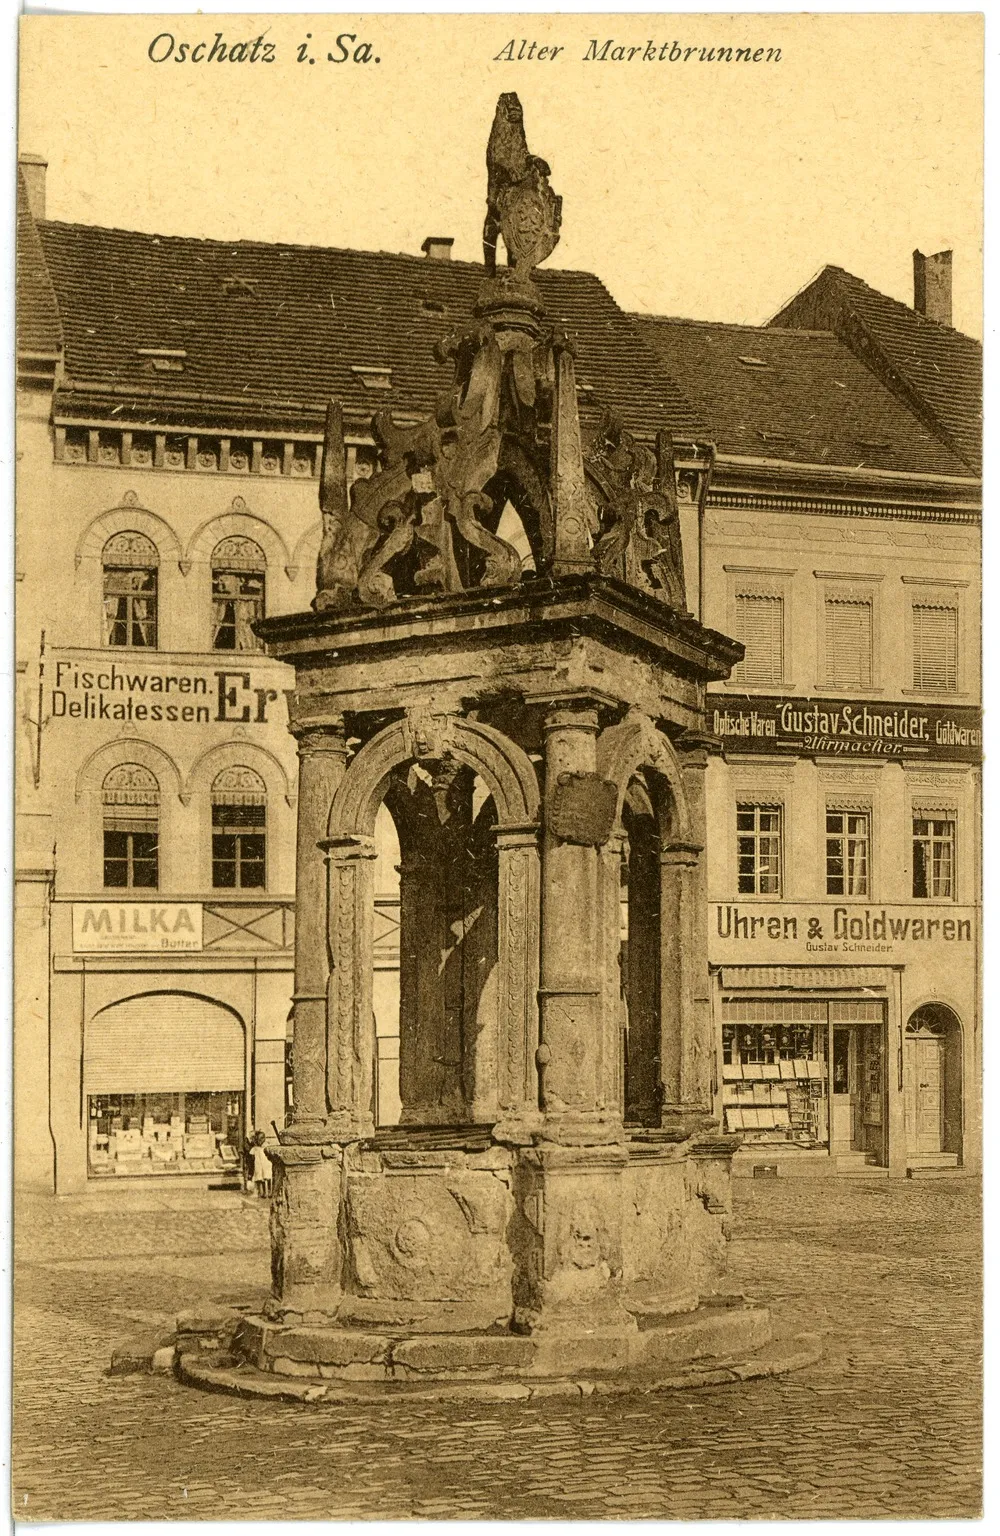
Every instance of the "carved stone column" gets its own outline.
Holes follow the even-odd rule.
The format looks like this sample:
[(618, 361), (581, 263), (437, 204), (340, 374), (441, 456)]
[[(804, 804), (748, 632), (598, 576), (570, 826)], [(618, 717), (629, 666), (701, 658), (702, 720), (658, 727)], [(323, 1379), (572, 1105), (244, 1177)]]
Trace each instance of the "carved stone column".
[[(493, 1135), (506, 1141), (526, 1141), (541, 1122), (536, 1055), (540, 1040), (538, 1002), (539, 972), (539, 898), (540, 876), (537, 826), (503, 825), (497, 828), (498, 875), (497, 1054), (494, 1100), (500, 1116)], [(480, 1114), (479, 1096), (489, 1091), (484, 1061), (477, 1061), (476, 1079), (477, 1095), (475, 1118), (489, 1118)]]
[(625, 1107), (625, 1086), (624, 1082), (626, 1011), (621, 941), (622, 903), (622, 869), (625, 841), (624, 829), (618, 825), (600, 851), (602, 1016), (606, 1043), (602, 1090), (605, 1103)]
[(660, 858), (661, 953), (660, 1057), (664, 1107), (676, 1108), (689, 1103), (685, 1090), (690, 1073), (692, 1038), (694, 969), (698, 961), (692, 950), (694, 910), (694, 883), (692, 876), (697, 867), (701, 851), (695, 844), (669, 843), (663, 847)]
[(273, 1300), (269, 1309), (275, 1315), (329, 1315), (340, 1298), (341, 1252), (338, 1233), (341, 1168), (340, 1150), (329, 1143), (327, 1087), (327, 981), (329, 965), (326, 931), (326, 863), (322, 847), (332, 798), (346, 770), (347, 752), (341, 717), (294, 723), (299, 755), (297, 831), (293, 1070), (293, 1109), (289, 1125), (279, 1134), (280, 1146), (272, 1155), (274, 1175), (271, 1215)]
[(698, 841), (666, 843), (661, 852), (661, 1066), (664, 1089), (664, 1118), (694, 1111), (709, 1115), (712, 1103), (712, 1067), (714, 1048), (708, 976), (704, 958), (707, 952), (707, 928), (704, 855), (706, 747), (699, 737), (680, 739), (681, 761), (689, 828)]
[(582, 1143), (621, 1139), (621, 1104), (609, 1104), (603, 1094), (609, 1045), (602, 1005), (604, 989), (602, 936), (604, 913), (598, 878), (600, 854), (595, 843), (569, 840), (556, 835), (551, 824), (556, 795), (578, 775), (596, 781), (597, 710), (588, 696), (557, 702), (545, 719), (545, 831), (543, 845), (541, 909), (541, 1100), (546, 1119), (546, 1137)]
[(326, 993), (329, 968), (326, 929), (326, 863), (320, 843), (326, 838), (328, 816), (333, 796), (346, 771), (347, 753), (342, 717), (325, 720), (304, 722), (291, 727), (298, 743), (299, 768), (297, 814), (293, 1077), (293, 1110), (285, 1140), (292, 1142), (324, 1141), (327, 1115), (326, 1076)]
[(378, 851), (373, 837), (352, 834), (328, 839), (321, 845), (328, 854), (328, 923), (327, 936), (330, 965), (327, 995), (327, 1095), (329, 1103), (328, 1132), (331, 1141), (344, 1144), (372, 1134), (374, 1127), (373, 1080), (375, 1029), (372, 992), (374, 905), (374, 867)]
[(706, 960), (708, 949), (707, 873), (704, 846), (707, 839), (706, 774), (709, 752), (719, 745), (712, 739), (690, 733), (678, 743), (692, 838), (698, 856), (688, 875), (688, 889), (690, 898), (688, 1011), (681, 1062), (681, 1099), (710, 1113), (713, 1101), (713, 1064), (716, 1057), (709, 976)]

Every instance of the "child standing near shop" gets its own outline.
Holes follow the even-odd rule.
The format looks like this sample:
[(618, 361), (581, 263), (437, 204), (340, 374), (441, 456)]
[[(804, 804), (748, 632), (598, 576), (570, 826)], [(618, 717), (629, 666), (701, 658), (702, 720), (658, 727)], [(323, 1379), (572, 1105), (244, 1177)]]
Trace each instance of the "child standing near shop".
[(272, 1173), (270, 1157), (265, 1149), (265, 1133), (257, 1130), (252, 1144), (253, 1178), (258, 1197), (262, 1199), (270, 1198)]

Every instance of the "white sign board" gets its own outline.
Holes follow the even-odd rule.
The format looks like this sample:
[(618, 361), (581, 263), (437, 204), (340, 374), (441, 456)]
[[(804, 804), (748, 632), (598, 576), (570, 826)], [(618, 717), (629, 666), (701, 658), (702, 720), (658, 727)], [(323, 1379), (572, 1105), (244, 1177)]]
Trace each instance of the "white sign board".
[(92, 903), (73, 903), (73, 952), (168, 952), (199, 951), (203, 948), (202, 929), (202, 905), (197, 903), (96, 902)]

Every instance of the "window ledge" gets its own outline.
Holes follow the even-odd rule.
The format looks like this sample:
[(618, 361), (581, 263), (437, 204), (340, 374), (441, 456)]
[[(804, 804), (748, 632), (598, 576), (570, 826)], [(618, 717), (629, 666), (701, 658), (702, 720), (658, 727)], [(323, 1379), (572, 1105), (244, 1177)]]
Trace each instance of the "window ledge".
[(817, 682), (815, 686), (816, 695), (836, 697), (844, 697), (861, 701), (885, 692), (884, 686), (873, 684), (860, 688), (845, 684), (836, 684), (828, 682)]
[(967, 690), (943, 690), (936, 692), (929, 690), (921, 690), (903, 687), (901, 691), (902, 696), (935, 705), (945, 705), (949, 703), (965, 701), (978, 702), (978, 696)]

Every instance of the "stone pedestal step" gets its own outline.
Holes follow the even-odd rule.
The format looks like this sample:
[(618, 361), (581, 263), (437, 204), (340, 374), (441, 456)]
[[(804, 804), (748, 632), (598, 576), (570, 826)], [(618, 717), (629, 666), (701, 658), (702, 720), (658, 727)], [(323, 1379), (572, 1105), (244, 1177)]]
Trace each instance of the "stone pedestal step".
[(738, 1359), (767, 1345), (772, 1336), (768, 1310), (723, 1298), (708, 1298), (693, 1311), (665, 1316), (647, 1313), (629, 1325), (586, 1328), (563, 1326), (522, 1335), (498, 1329), (465, 1333), (363, 1328), (351, 1326), (288, 1326), (253, 1317), (242, 1318), (231, 1333), (231, 1357), (274, 1375), (297, 1378), (394, 1383), (432, 1379), (455, 1380), (575, 1376), (591, 1372), (603, 1374), (687, 1365), (704, 1357)]
[(389, 1399), (412, 1402), (451, 1400), (507, 1401), (664, 1391), (726, 1384), (782, 1374), (810, 1366), (821, 1357), (821, 1344), (817, 1334), (802, 1334), (772, 1341), (740, 1358), (704, 1357), (692, 1362), (602, 1374), (569, 1373), (542, 1378), (361, 1381), (335, 1381), (285, 1377), (249, 1365), (228, 1354), (209, 1356), (189, 1352), (179, 1357), (177, 1377), (187, 1385), (248, 1398), (266, 1398), (315, 1404), (338, 1404)]

